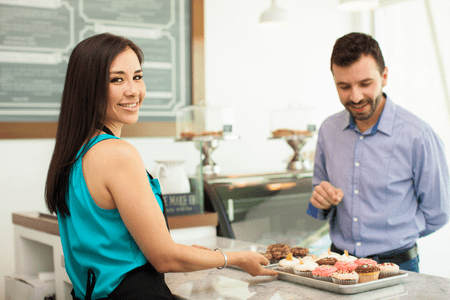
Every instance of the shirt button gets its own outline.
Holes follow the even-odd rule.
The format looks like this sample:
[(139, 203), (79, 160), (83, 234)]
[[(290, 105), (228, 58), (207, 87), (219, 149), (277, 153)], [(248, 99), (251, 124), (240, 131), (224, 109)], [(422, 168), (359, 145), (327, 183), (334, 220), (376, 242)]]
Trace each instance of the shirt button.
[(359, 221), (357, 220), (359, 219), (355, 217), (353, 220), (355, 222)]
[(365, 138), (362, 136), (360, 136), (359, 139), (362, 140)]
[(356, 167), (359, 167), (360, 165), (359, 161), (358, 163), (357, 161), (355, 164)]
[(360, 192), (357, 190), (355, 190), (354, 193), (357, 194)]
[(356, 245), (357, 246), (361, 246), (361, 242), (357, 242)]

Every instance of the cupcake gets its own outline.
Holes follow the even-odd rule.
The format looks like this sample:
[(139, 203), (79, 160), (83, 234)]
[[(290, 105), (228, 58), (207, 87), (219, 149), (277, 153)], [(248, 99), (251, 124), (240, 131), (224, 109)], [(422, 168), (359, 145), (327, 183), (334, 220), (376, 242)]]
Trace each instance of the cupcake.
[(339, 261), (333, 266), (338, 270), (348, 271), (350, 272), (355, 270), (358, 265), (352, 262), (343, 261)]
[(317, 259), (316, 255), (312, 254), (313, 255), (307, 255), (301, 258), (303, 262), (309, 261), (314, 262), (318, 261), (317, 260)]
[(279, 261), (279, 270), (282, 271), (294, 274), (293, 270), (295, 265), (299, 263), (299, 259), (293, 257), (291, 253), (289, 253), (286, 258)]
[(347, 250), (344, 250), (344, 254), (342, 254), (340, 258), (337, 259), (340, 261), (349, 262), (353, 262), (358, 259), (357, 258), (357, 257), (350, 255), (349, 255)]
[(379, 276), (380, 270), (380, 268), (375, 265), (365, 264), (363, 265), (358, 265), (358, 266), (355, 270), (356, 273), (358, 273), (359, 277), (358, 283), (368, 282), (370, 281), (377, 280)]
[(398, 265), (394, 263), (390, 263), (386, 262), (386, 263), (379, 264), (376, 266), (380, 268), (380, 270), (379, 279), (388, 277), (398, 275), (399, 271), (399, 267)]
[(267, 249), (265, 254), (264, 255), (270, 262), (271, 264), (278, 263), (281, 259), (285, 259), (290, 252), (290, 246), (287, 244), (277, 243), (275, 244), (270, 244)]
[(355, 264), (360, 265), (366, 265), (364, 264), (373, 265), (377, 265), (377, 262), (374, 260), (366, 258), (359, 258), (354, 261)]
[(315, 268), (312, 272), (313, 278), (316, 279), (324, 281), (332, 282), (332, 274), (338, 270), (333, 266), (327, 265), (323, 265)]
[(304, 261), (300, 260), (300, 262), (294, 266), (294, 267), (293, 271), (295, 275), (299, 275), (299, 276), (312, 278), (312, 272), (317, 266), (318, 268), (318, 264), (312, 261)]
[(325, 257), (323, 258), (316, 261), (316, 262), (319, 266), (324, 265), (335, 265), (335, 264), (338, 260), (336, 258), (332, 257)]
[(330, 248), (327, 249), (329, 250), (323, 253), (318, 256), (319, 259), (327, 257), (333, 257), (337, 259), (341, 257), (341, 255), (335, 252), (330, 251)]
[(358, 283), (359, 278), (359, 274), (354, 271), (338, 270), (332, 274), (332, 282), (337, 284), (344, 285), (350, 285)]
[(308, 248), (300, 247), (291, 247), (290, 250), (293, 256), (296, 257), (302, 257), (306, 256), (309, 252), (309, 250)]

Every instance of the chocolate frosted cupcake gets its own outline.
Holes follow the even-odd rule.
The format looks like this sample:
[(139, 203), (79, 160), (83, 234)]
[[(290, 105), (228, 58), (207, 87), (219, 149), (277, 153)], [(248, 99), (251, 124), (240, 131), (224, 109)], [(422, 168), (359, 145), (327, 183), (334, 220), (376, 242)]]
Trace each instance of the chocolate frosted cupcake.
[(334, 266), (338, 260), (336, 258), (332, 257), (325, 257), (323, 258), (316, 261), (316, 262), (319, 266), (324, 265), (329, 265)]
[(309, 250), (308, 248), (300, 247), (292, 247), (290, 250), (293, 256), (296, 257), (302, 257), (306, 256), (309, 252)]
[(271, 264), (277, 263), (281, 260), (286, 258), (289, 253), (290, 255), (290, 246), (287, 244), (278, 243), (276, 244), (270, 244), (264, 256), (269, 260)]
[(359, 283), (368, 282), (370, 281), (377, 280), (379, 276), (380, 272), (380, 268), (375, 265), (365, 264), (364, 265), (360, 265), (356, 267), (355, 271), (359, 276), (358, 284)]

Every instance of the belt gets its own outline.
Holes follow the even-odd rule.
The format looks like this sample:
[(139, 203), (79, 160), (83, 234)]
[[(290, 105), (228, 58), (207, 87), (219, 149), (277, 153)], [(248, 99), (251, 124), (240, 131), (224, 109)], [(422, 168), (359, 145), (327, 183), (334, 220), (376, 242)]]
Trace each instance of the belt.
[[(374, 260), (381, 264), (387, 262), (394, 263), (398, 265), (402, 264), (415, 258), (418, 256), (418, 247), (416, 243), (414, 246), (408, 249), (391, 251), (379, 254), (371, 255), (366, 257)], [(342, 254), (344, 253), (341, 249), (336, 248), (334, 244), (332, 244), (330, 250), (338, 253)]]

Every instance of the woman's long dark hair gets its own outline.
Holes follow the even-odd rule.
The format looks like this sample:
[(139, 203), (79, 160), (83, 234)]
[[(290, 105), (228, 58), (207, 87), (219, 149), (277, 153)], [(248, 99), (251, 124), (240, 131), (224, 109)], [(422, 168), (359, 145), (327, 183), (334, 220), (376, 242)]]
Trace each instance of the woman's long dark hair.
[(58, 212), (64, 216), (70, 214), (65, 198), (69, 180), (70, 170), (77, 158), (77, 153), (88, 139), (93, 136), (98, 129), (102, 129), (105, 119), (108, 95), (109, 72), (111, 64), (118, 54), (129, 48), (135, 52), (142, 65), (143, 59), (143, 54), (140, 48), (127, 38), (105, 33), (90, 37), (80, 42), (73, 50), (69, 59), (62, 98), (57, 130), (55, 146), (49, 168), (45, 189), (45, 196), (47, 207), (52, 214)]

